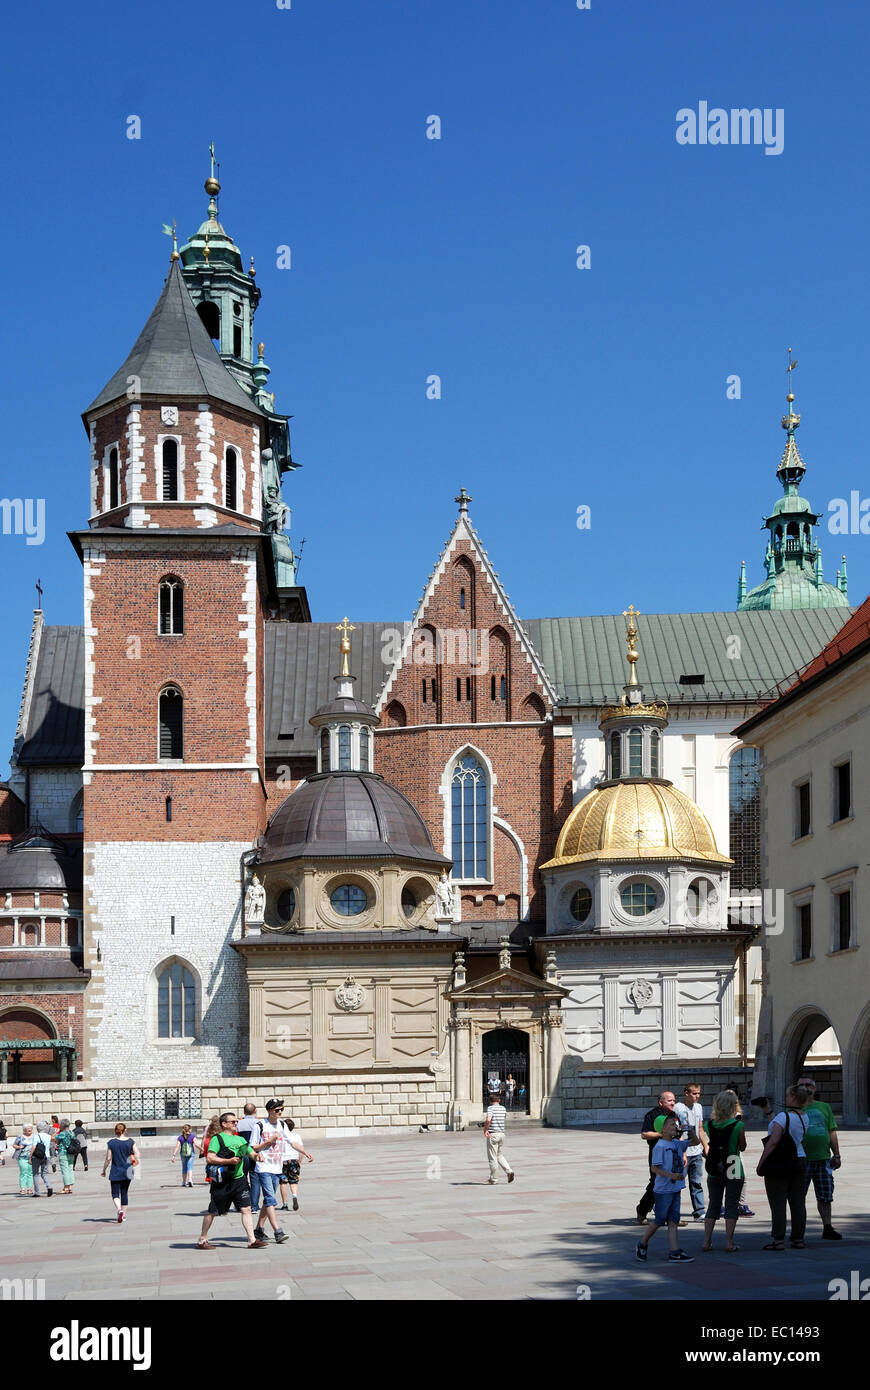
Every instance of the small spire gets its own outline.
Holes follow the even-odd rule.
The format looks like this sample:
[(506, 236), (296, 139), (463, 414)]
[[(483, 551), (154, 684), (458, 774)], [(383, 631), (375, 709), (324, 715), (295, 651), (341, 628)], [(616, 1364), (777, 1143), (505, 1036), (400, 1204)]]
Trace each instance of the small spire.
[(738, 583), (738, 607), (745, 597), (746, 593), (746, 566), (745, 561), (742, 561)]
[(816, 551), (814, 570), (814, 580), (817, 587), (820, 587), (823, 581), (823, 572), (821, 547), (818, 547)]
[(43, 589), (41, 583), (41, 579), (37, 577), (36, 586), (38, 598), (38, 607), (37, 611), (41, 611), (42, 609)]
[(797, 359), (792, 360), (792, 349), (788, 348), (789, 359), (786, 371), (788, 391), (786, 398), (788, 405), (788, 414), (782, 417), (782, 426), (792, 438), (794, 431), (800, 424), (800, 416), (793, 411), (794, 394), (791, 390), (790, 374), (798, 365)]
[(340, 677), (350, 677), (350, 667), (349, 663), (351, 650), (350, 632), (356, 630), (354, 625), (350, 624), (346, 615), (341, 624), (336, 626), (336, 630), (341, 632), (340, 650), (342, 659), (341, 664)]
[(221, 187), (219, 180), (216, 174), (216, 169), (219, 170), (219, 164), (216, 167), (214, 145), (213, 141), (209, 144), (210, 160), (210, 174), (204, 183), (204, 187), (210, 198), (208, 209), (209, 219), (217, 220), (217, 205), (215, 200), (220, 191)]
[(627, 610), (623, 610), (623, 616), (628, 619), (626, 627), (627, 659), (630, 665), (630, 671), (629, 686), (638, 686), (636, 667), (639, 656), (635, 643), (638, 633), (636, 619), (641, 613), (635, 609), (632, 603)]
[(460, 515), (467, 515), (468, 511), (468, 504), (474, 499), (467, 493), (463, 486), (458, 496), (453, 499), (459, 505), (460, 511)]
[(847, 574), (846, 557), (844, 553), (842, 557), (842, 563), (840, 571), (838, 573), (838, 587), (844, 595), (847, 595)]

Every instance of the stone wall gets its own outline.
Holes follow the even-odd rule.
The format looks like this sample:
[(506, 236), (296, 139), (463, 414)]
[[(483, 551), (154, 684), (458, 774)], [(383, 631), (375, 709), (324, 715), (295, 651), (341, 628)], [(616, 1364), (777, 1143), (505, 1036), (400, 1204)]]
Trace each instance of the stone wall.
[[(266, 1100), (277, 1096), (285, 1100), (285, 1116), (294, 1120), (306, 1139), (413, 1130), (424, 1124), (435, 1130), (447, 1127), (450, 1096), (448, 1076), (421, 1072), (385, 1075), (377, 1080), (362, 1074), (322, 1075), (309, 1079), (231, 1077), (202, 1083), (201, 1115), (181, 1117), (170, 1128), (186, 1118), (204, 1125), (213, 1116), (233, 1107), (238, 1115), (247, 1101), (257, 1104), (259, 1117), (264, 1117)], [(40, 1085), (0, 1087), (0, 1116), (13, 1138), (22, 1122), (43, 1120), (53, 1113), (81, 1119), (92, 1129), (96, 1112), (96, 1088), (92, 1085)], [(141, 1125), (166, 1131), (166, 1122), (130, 1121), (130, 1134), (137, 1135)], [(112, 1132), (113, 1124), (101, 1122), (95, 1127), (100, 1136)], [(190, 1086), (189, 1076), (166, 1085)], [(136, 1084), (152, 1085), (152, 1080), (139, 1077)]]
[(30, 824), (40, 822), (49, 832), (65, 835), (75, 831), (74, 801), (82, 789), (82, 775), (79, 768), (58, 766), (30, 769)]

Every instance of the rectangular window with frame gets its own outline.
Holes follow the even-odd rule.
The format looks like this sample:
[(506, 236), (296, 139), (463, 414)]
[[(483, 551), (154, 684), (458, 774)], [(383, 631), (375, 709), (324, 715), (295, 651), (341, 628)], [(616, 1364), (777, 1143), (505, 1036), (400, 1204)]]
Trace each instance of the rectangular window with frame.
[(808, 902), (799, 905), (796, 910), (797, 922), (796, 960), (812, 959), (812, 904)]
[(834, 951), (840, 951), (849, 949), (852, 943), (852, 893), (850, 888), (836, 894), (835, 927), (835, 936)]
[(837, 822), (851, 817), (851, 764), (848, 760), (835, 766), (833, 770), (834, 776), (834, 791), (833, 822)]
[(811, 833), (811, 807), (810, 784), (808, 780), (795, 787), (795, 839), (800, 839)]

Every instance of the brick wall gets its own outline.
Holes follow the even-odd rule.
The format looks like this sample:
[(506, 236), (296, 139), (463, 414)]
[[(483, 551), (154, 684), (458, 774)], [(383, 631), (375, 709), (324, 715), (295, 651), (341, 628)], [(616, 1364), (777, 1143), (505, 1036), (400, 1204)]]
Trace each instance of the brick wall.
[[(0, 993), (0, 1038), (20, 1039), (24, 1040), (49, 1036), (65, 1038), (72, 1036), (76, 1042), (80, 1068), (83, 1029), (84, 993), (51, 993), (40, 990), (36, 992), (7, 995)], [(24, 1065), (51, 1063), (53, 1053), (39, 1051), (23, 1057)], [(55, 1032), (45, 1025), (42, 1016), (48, 1016)]]
[(21, 832), (25, 827), (25, 813), (24, 806), (20, 799), (7, 788), (0, 786), (0, 841), (6, 838), (12, 838)]

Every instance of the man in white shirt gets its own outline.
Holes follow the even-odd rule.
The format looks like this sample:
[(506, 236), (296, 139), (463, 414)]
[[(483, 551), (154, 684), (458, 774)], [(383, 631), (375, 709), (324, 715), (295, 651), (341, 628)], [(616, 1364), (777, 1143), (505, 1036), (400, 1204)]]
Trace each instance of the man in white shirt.
[(696, 1083), (687, 1083), (684, 1089), (684, 1101), (675, 1103), (674, 1112), (680, 1120), (681, 1136), (690, 1138), (689, 1146), (686, 1150), (688, 1183), (695, 1221), (704, 1220), (706, 1207), (703, 1182), (704, 1172), (704, 1159), (709, 1145), (703, 1124), (703, 1111), (700, 1102), (700, 1086)]
[(496, 1095), (487, 1109), (484, 1124), (484, 1134), (487, 1144), (487, 1156), (490, 1170), (489, 1185), (497, 1184), (498, 1166), (508, 1174), (508, 1183), (514, 1182), (515, 1175), (503, 1153), (505, 1133), (506, 1110), (499, 1099)]
[(273, 1230), (275, 1241), (280, 1244), (289, 1238), (281, 1229), (276, 1213), (280, 1179), (283, 1168), (285, 1137), (289, 1134), (282, 1120), (283, 1100), (271, 1098), (267, 1103), (267, 1118), (262, 1124), (262, 1139), (275, 1141), (259, 1155), (256, 1168), (260, 1181), (263, 1206), (255, 1230), (257, 1238), (265, 1239), (265, 1222), (267, 1217)]
[[(253, 1146), (259, 1143), (262, 1122), (256, 1118), (256, 1107), (253, 1103), (249, 1102), (244, 1105), (243, 1116), (237, 1126), (237, 1133), (244, 1138)], [(254, 1214), (259, 1212), (261, 1198), (261, 1186), (259, 1174), (255, 1168), (250, 1172), (251, 1208)]]

